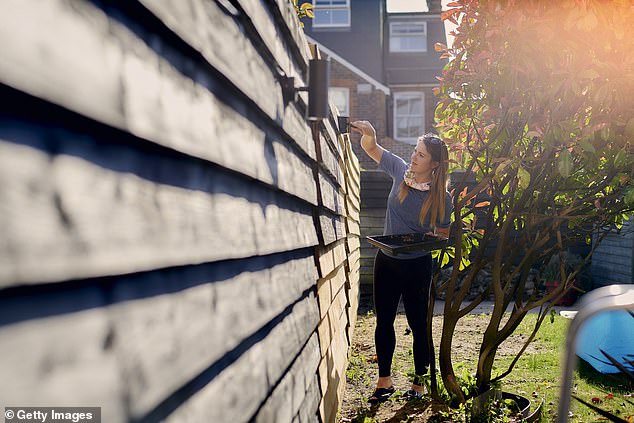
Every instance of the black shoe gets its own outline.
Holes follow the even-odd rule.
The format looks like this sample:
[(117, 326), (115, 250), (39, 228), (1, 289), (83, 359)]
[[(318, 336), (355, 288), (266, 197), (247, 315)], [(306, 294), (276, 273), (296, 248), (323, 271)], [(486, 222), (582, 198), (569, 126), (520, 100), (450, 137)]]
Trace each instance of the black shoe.
[(404, 397), (406, 401), (414, 400), (415, 399), (422, 399), (424, 393), (416, 391), (417, 390), (411, 389), (407, 391), (406, 391), (404, 395), (402, 396)]
[(395, 388), (392, 386), (388, 388), (377, 388), (374, 392), (372, 396), (368, 399), (368, 402), (372, 404), (376, 404), (388, 400), (391, 395), (395, 392)]

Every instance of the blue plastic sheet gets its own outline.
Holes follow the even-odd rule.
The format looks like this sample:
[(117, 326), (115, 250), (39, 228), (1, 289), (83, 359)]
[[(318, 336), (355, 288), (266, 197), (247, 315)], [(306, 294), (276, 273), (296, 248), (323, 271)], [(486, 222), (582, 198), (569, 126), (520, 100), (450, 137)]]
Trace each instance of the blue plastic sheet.
[(626, 361), (634, 362), (634, 317), (625, 310), (603, 312), (591, 318), (581, 327), (576, 348), (576, 354), (591, 365), (598, 371), (602, 373), (618, 373), (621, 371), (600, 351), (602, 350), (614, 358), (629, 371), (634, 371), (634, 367)]

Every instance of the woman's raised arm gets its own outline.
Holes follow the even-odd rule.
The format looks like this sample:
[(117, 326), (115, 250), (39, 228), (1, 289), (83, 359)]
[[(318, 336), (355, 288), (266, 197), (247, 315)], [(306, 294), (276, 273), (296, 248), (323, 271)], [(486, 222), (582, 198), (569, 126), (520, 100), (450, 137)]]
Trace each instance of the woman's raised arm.
[(376, 132), (375, 130), (369, 121), (355, 121), (350, 124), (352, 131), (362, 134), (360, 145), (369, 157), (373, 159), (376, 163), (380, 163), (382, 155), (385, 149), (378, 144), (376, 140)]

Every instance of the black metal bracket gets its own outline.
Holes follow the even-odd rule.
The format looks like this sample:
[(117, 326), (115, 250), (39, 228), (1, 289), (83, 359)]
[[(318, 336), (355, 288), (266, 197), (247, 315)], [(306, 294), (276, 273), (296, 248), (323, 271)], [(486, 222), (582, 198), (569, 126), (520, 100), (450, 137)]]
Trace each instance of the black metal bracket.
[(280, 82), (283, 96), (283, 100), (286, 105), (296, 101), (296, 93), (300, 91), (308, 91), (308, 87), (295, 87), (295, 78), (293, 77), (282, 76)]

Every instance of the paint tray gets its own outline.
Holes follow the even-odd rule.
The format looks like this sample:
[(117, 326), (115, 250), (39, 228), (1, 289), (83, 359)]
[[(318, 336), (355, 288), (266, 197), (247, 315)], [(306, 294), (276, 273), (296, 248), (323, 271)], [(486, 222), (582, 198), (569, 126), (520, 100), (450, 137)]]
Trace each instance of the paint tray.
[(449, 240), (437, 236), (418, 233), (412, 233), (408, 234), (391, 235), (369, 236), (366, 237), (370, 244), (392, 255), (396, 255), (400, 253), (438, 250), (444, 248), (447, 244)]

